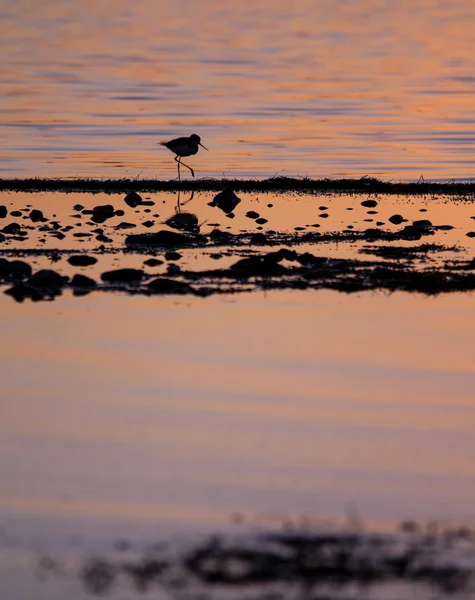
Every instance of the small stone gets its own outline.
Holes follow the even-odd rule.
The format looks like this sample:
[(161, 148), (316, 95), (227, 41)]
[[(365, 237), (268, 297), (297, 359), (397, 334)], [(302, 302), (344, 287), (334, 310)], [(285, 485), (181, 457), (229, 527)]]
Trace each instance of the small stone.
[(328, 210), (328, 207), (324, 206), (320, 206), (318, 209), (321, 211), (325, 211)]
[(92, 215), (91, 220), (96, 223), (102, 223), (108, 219), (114, 216), (115, 210), (112, 205), (101, 205), (94, 207)]
[(82, 267), (89, 266), (97, 263), (97, 258), (91, 256), (85, 255), (73, 255), (69, 257), (68, 262), (70, 264), (73, 266), (77, 266)]
[(30, 218), (32, 222), (36, 222), (41, 221), (44, 217), (42, 211), (37, 209), (35, 209), (30, 212), (29, 217)]
[(73, 210), (80, 212), (80, 211), (84, 210), (84, 206), (83, 206), (80, 204), (76, 204), (73, 206)]
[(144, 265), (146, 265), (150, 267), (156, 267), (161, 265), (165, 262), (161, 260), (155, 258), (151, 258), (144, 261)]
[(120, 224), (115, 227), (115, 229), (129, 229), (137, 227), (135, 226), (137, 225), (132, 223), (126, 222), (121, 222)]
[(17, 234), (21, 230), (21, 226), (17, 223), (16, 222), (12, 222), (7, 225), (2, 229), (3, 233), (10, 234)]
[(169, 251), (165, 253), (165, 259), (169, 261), (173, 261), (178, 260), (183, 257), (182, 256), (181, 254), (175, 251)]
[(148, 228), (152, 227), (155, 223), (155, 221), (150, 220), (146, 220), (148, 221), (143, 222), (143, 226)]
[(320, 218), (327, 218), (329, 217), (328, 213), (322, 213), (318, 215)]
[(245, 216), (251, 219), (256, 219), (260, 217), (259, 213), (258, 213), (255, 211), (248, 211)]
[(419, 220), (413, 221), (413, 226), (417, 228), (423, 228), (421, 229), (429, 228), (433, 226), (432, 222), (430, 220), (422, 219), (423, 220)]
[(268, 220), (262, 217), (261, 217), (257, 219), (256, 220), (255, 222), (260, 225), (264, 224), (268, 222)]
[(16, 217), (21, 217), (22, 215), (21, 211), (17, 210), (13, 211), (10, 212), (11, 216)]
[(7, 216), (8, 212), (6, 206), (2, 205), (0, 205), (0, 218), (5, 218)]
[(471, 231), (467, 233), (466, 236), (470, 238), (474, 238), (475, 236), (475, 232), (473, 231)]
[(105, 243), (112, 242), (112, 239), (108, 237), (103, 234), (100, 234), (96, 236), (96, 240)]
[(124, 216), (125, 212), (121, 209), (119, 209), (114, 212), (114, 216), (116, 216), (120, 217)]
[(366, 200), (361, 202), (361, 206), (372, 208), (376, 207), (378, 205), (377, 201), (373, 200)]
[(393, 215), (387, 220), (393, 224), (397, 225), (401, 224), (404, 220), (404, 219), (401, 215), (397, 214)]
[(125, 203), (129, 206), (133, 208), (143, 203), (143, 199), (142, 198), (137, 192), (133, 191), (126, 195), (124, 199)]
[(228, 188), (227, 188), (220, 192), (214, 197), (213, 202), (209, 205), (216, 206), (221, 209), (225, 213), (231, 213), (241, 201), (239, 197), (235, 193), (235, 192)]

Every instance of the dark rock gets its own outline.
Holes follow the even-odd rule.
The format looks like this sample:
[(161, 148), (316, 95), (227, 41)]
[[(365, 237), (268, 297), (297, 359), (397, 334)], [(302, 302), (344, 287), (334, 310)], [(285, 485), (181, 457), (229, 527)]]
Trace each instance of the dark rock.
[(145, 276), (144, 270), (140, 270), (131, 268), (124, 268), (111, 271), (105, 272), (101, 275), (102, 280), (107, 282), (120, 283), (129, 283), (141, 281)]
[(92, 215), (91, 220), (96, 223), (103, 223), (108, 219), (114, 217), (115, 210), (112, 205), (101, 205), (94, 207)]
[(112, 242), (112, 239), (108, 237), (103, 234), (99, 234), (96, 236), (96, 240), (104, 243), (111, 242)]
[(170, 276), (175, 276), (181, 273), (181, 269), (180, 266), (175, 263), (169, 263), (167, 267), (167, 274), (172, 275)]
[(211, 205), (216, 206), (221, 209), (225, 213), (231, 213), (241, 201), (239, 197), (231, 189), (227, 188), (215, 196)]
[(432, 227), (433, 225), (431, 221), (430, 220), (422, 219), (423, 220), (419, 220), (413, 221), (413, 227), (419, 228), (423, 229)]
[(30, 277), (27, 281), (28, 285), (41, 289), (48, 290), (54, 292), (58, 292), (64, 287), (65, 283), (65, 278), (55, 271), (51, 270), (44, 269), (39, 271)]
[(404, 228), (399, 234), (402, 239), (415, 241), (421, 239), (423, 230), (425, 228), (418, 227), (412, 226), (414, 225), (409, 225)]
[(387, 220), (393, 224), (397, 225), (401, 224), (404, 220), (404, 219), (401, 215), (397, 214), (393, 215)]
[(155, 223), (155, 221), (150, 220), (146, 220), (148, 221), (143, 222), (143, 226), (148, 228), (152, 227)]
[(324, 206), (321, 206), (320, 205), (319, 210), (324, 211), (328, 210), (328, 207)]
[(196, 215), (191, 213), (178, 213), (165, 221), (165, 224), (172, 228), (177, 229), (181, 231), (194, 232), (192, 233), (199, 232), (200, 228), (198, 223), (198, 219)]
[(119, 210), (115, 210), (114, 215), (115, 216), (121, 217), (124, 216), (125, 212), (121, 209), (117, 209)]
[(194, 294), (195, 292), (194, 288), (188, 284), (183, 282), (177, 281), (172, 279), (162, 278), (158, 278), (151, 281), (147, 286), (148, 290), (153, 293), (160, 294)]
[(366, 200), (361, 202), (361, 206), (372, 208), (376, 207), (378, 205), (377, 201), (373, 200)]
[(5, 241), (6, 237), (1, 233), (0, 234), (0, 243), (4, 241)]
[(30, 212), (29, 217), (30, 218), (32, 222), (37, 222), (43, 220), (44, 217), (42, 211), (37, 209), (35, 209)]
[(6, 206), (2, 205), (0, 205), (0, 218), (5, 218), (7, 216), (8, 212)]
[(133, 191), (126, 195), (124, 199), (125, 203), (129, 206), (133, 208), (137, 207), (143, 203), (143, 199), (142, 198), (137, 192)]
[(81, 205), (81, 204), (77, 204), (73, 206), (73, 210), (80, 212), (80, 211), (84, 210), (84, 206)]
[(470, 238), (471, 238), (475, 237), (475, 232), (473, 231), (471, 231), (467, 233), (466, 236)]
[(205, 236), (196, 234), (192, 236), (172, 231), (163, 230), (156, 233), (149, 233), (130, 235), (126, 237), (126, 245), (133, 245), (150, 246), (166, 248), (177, 248), (191, 246), (198, 244), (204, 244), (207, 240)]
[(69, 257), (68, 262), (70, 264), (73, 266), (78, 266), (82, 267), (92, 265), (97, 263), (97, 258), (90, 256), (82, 254), (83, 255), (73, 255)]
[(65, 238), (67, 236), (64, 233), (60, 232), (53, 232), (51, 235), (51, 237), (54, 237), (61, 240)]
[(169, 261), (173, 261), (178, 260), (183, 257), (182, 256), (181, 254), (175, 251), (169, 251), (165, 253), (165, 259)]
[(226, 242), (230, 241), (234, 237), (231, 233), (217, 229), (213, 229), (209, 235), (209, 237), (213, 240), (214, 240), (222, 242)]
[(288, 271), (284, 266), (279, 264), (283, 257), (278, 252), (263, 256), (253, 256), (239, 260), (230, 267), (230, 271), (237, 276), (241, 277), (264, 276), (280, 275)]
[(92, 235), (91, 233), (83, 232), (78, 232), (73, 234), (74, 237), (81, 238), (92, 237)]
[(245, 216), (251, 219), (256, 219), (260, 217), (259, 213), (258, 213), (255, 211), (248, 211)]
[(329, 217), (328, 213), (322, 213), (318, 215), (320, 218), (327, 218)]
[(115, 229), (129, 229), (137, 227), (135, 226), (137, 225), (132, 223), (126, 222), (121, 222), (120, 224), (115, 227)]
[(268, 243), (268, 239), (265, 234), (261, 233), (255, 233), (250, 236), (250, 240), (251, 244), (258, 245), (262, 245)]
[(3, 233), (10, 234), (17, 234), (21, 230), (21, 226), (17, 223), (16, 222), (12, 222), (7, 225), (2, 229)]
[(154, 267), (162, 265), (165, 262), (161, 260), (155, 258), (151, 258), (144, 261), (144, 265), (146, 265), (150, 267)]
[(376, 240), (384, 238), (384, 233), (377, 229), (373, 228), (370, 228), (365, 230), (363, 234), (365, 239), (365, 240), (369, 241)]
[(70, 283), (70, 286), (74, 288), (79, 288), (92, 289), (97, 287), (96, 281), (86, 276), (79, 274), (75, 274)]
[(268, 221), (268, 220), (262, 217), (259, 218), (255, 220), (256, 223), (261, 225), (267, 223)]
[(143, 206), (154, 206), (155, 204), (155, 202), (151, 200), (144, 200), (142, 203)]
[(17, 210), (11, 211), (11, 216), (16, 217), (21, 217), (22, 215), (21, 211)]
[(32, 271), (31, 267), (28, 263), (18, 260), (9, 261), (4, 258), (0, 258), (0, 280), (14, 281), (18, 281), (26, 278), (31, 276)]
[(447, 231), (455, 229), (454, 228), (454, 226), (450, 225), (442, 225), (435, 227), (439, 230)]

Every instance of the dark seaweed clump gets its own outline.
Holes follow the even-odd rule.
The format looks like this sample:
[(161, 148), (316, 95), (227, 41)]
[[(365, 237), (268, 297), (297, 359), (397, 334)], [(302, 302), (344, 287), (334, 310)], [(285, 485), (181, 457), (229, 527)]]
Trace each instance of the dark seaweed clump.
[[(142, 554), (124, 555), (132, 544), (117, 546), (113, 558), (97, 557), (87, 558), (80, 569), (79, 576), (87, 592), (93, 595), (105, 595), (125, 582), (139, 593), (149, 592), (156, 588), (168, 591), (172, 598), (185, 592), (189, 598), (208, 597), (215, 589), (230, 598), (240, 598), (246, 590), (251, 590), (254, 598), (266, 598), (270, 584), (279, 598), (298, 596), (310, 600), (355, 598), (346, 593), (358, 589), (372, 598), (388, 597), (383, 591), (393, 584), (406, 584), (406, 592), (421, 600), (437, 598), (469, 598), (475, 590), (475, 538), (472, 530), (465, 528), (439, 530), (436, 526), (422, 530), (416, 523), (406, 522), (397, 534), (374, 534), (361, 531), (315, 532), (289, 529), (236, 537), (217, 535), (178, 552), (167, 552), (167, 544), (151, 546)], [(58, 561), (43, 558), (40, 567), (46, 569), (52, 563), (57, 570)]]

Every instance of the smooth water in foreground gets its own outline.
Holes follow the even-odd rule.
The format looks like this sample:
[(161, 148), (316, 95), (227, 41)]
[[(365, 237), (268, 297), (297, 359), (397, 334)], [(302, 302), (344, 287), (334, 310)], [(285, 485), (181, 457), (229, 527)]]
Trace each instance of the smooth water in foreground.
[(328, 177), (370, 175), (399, 179), (474, 177), (475, 160), (474, 78), (475, 62), (475, 6), (472, 0), (445, 2), (441, 0), (350, 0), (343, 2), (304, 0), (294, 4), (284, 0), (225, 2), (213, 0), (146, 0), (136, 3), (114, 0), (71, 2), (59, 0), (38, 3), (20, 0), (2, 3), (0, 11), (1, 82), (0, 111), (0, 176), (5, 177), (45, 176), (82, 177), (174, 177), (176, 170), (170, 153), (155, 144), (159, 141), (198, 132), (210, 150), (191, 159), (198, 176), (271, 177), (277, 172), (289, 176)]
[[(252, 520), (306, 516), (328, 521), (356, 511), (368, 525), (384, 529), (404, 518), (449, 524), (474, 522), (475, 413), (473, 340), (475, 333), (474, 294), (451, 294), (430, 298), (402, 293), (346, 295), (326, 291), (261, 294), (186, 300), (109, 295), (78, 299), (66, 294), (54, 302), (17, 304), (3, 295), (0, 357), (3, 398), (0, 419), (0, 481), (0, 518), (4, 597), (28, 599), (54, 596), (54, 584), (33, 583), (35, 553), (92, 553), (124, 536), (136, 542), (160, 540), (178, 534), (226, 529), (237, 512)], [(69, 588), (69, 598), (82, 597), (82, 592)]]

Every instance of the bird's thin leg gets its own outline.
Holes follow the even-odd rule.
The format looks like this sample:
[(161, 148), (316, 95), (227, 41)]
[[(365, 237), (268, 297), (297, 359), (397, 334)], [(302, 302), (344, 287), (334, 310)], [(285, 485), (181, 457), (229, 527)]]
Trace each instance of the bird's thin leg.
[(180, 189), (178, 189), (178, 196), (176, 210), (177, 212), (181, 212), (180, 195)]
[(182, 161), (180, 164), (186, 167), (190, 170), (193, 177), (195, 177), (194, 172), (194, 170), (190, 167), (184, 163)]
[(181, 181), (180, 172), (180, 158), (177, 154), (174, 159), (177, 163), (178, 171), (178, 178), (179, 182)]
[(193, 190), (189, 199), (183, 202), (182, 205), (184, 205), (188, 203), (192, 200), (193, 200), (194, 196), (194, 190)]

